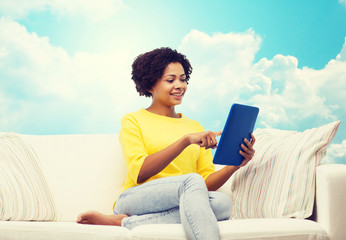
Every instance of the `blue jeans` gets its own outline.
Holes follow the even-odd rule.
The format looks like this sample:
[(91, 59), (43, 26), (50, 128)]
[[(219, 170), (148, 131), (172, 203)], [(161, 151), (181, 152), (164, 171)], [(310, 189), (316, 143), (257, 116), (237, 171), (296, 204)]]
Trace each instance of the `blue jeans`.
[(232, 208), (232, 203), (230, 199), (226, 194), (218, 192), (208, 192), (204, 179), (198, 174), (192, 173), (184, 175), (162, 178), (150, 181), (141, 185), (130, 188), (123, 192), (119, 197), (114, 208), (114, 214), (125, 214), (130, 216), (122, 220), (122, 226), (131, 229), (136, 226), (145, 224), (166, 223), (182, 223), (186, 235), (188, 239), (219, 239), (219, 230), (217, 221), (227, 220), (230, 216)]

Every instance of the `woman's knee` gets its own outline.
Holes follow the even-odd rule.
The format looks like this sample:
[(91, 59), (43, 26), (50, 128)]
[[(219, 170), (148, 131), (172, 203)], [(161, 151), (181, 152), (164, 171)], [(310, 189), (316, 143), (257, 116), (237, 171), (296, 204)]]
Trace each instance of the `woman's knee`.
[(229, 196), (224, 193), (220, 192), (209, 192), (210, 204), (213, 211), (218, 221), (227, 220), (230, 218), (233, 209), (233, 205), (232, 201)]
[(193, 191), (193, 192), (197, 190), (199, 192), (204, 192), (206, 197), (208, 197), (208, 190), (204, 180), (202, 176), (196, 173), (190, 173), (182, 176), (184, 177), (184, 178), (180, 187), (180, 191), (184, 192), (188, 192)]
[(203, 187), (206, 187), (205, 181), (201, 175), (196, 173), (188, 173), (190, 174), (186, 174), (186, 178), (184, 182), (186, 184), (184, 185), (190, 184), (195, 185), (199, 185)]

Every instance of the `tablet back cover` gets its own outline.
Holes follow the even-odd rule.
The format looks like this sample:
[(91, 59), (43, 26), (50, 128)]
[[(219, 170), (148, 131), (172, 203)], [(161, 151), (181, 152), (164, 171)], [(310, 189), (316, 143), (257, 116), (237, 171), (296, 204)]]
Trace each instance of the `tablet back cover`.
[(255, 125), (259, 110), (257, 107), (250, 106), (238, 104), (233, 104), (231, 108), (219, 142), (215, 154), (213, 161), (215, 164), (239, 166), (243, 160), (243, 156), (239, 154), (239, 150), (242, 150), (240, 145), (244, 142), (244, 138), (246, 138), (250, 141), (251, 137), (250, 135), (253, 131)]

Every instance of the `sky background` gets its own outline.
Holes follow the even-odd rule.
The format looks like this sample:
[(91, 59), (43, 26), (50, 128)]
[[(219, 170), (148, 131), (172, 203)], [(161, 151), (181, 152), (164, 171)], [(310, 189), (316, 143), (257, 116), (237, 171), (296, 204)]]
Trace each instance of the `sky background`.
[(131, 79), (131, 64), (137, 55), (159, 47), (171, 47), (185, 54), (193, 65), (193, 73), (182, 105), (177, 107), (177, 111), (202, 123), (207, 130), (222, 130), (230, 107), (234, 102), (258, 106), (261, 111), (255, 128), (275, 128), (300, 131), (320, 126), (338, 120), (342, 121), (337, 134), (329, 148), (325, 162), (346, 163), (346, 105), (346, 0), (283, 1), (271, 0), (215, 0), (178, 0), (172, 1), (150, 0), (0, 0), (0, 132), (10, 131), (27, 134), (62, 134), (117, 133), (120, 129), (120, 119), (125, 113), (148, 107), (151, 101), (138, 95)]

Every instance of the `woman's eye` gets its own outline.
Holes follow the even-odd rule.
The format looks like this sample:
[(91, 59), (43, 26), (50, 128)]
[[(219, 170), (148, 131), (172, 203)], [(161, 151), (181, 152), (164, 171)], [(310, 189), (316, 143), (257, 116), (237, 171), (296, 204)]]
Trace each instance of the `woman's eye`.
[(168, 79), (167, 82), (171, 83), (175, 80), (170, 79)]
[(181, 81), (186, 82), (186, 79), (181, 79)]

